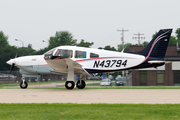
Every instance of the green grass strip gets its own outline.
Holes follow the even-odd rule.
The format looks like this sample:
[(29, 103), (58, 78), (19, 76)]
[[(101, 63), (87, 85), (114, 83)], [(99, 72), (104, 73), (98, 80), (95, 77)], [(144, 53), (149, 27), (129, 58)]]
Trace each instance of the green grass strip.
[(93, 120), (145, 120), (175, 120), (180, 119), (180, 104), (73, 104), (69, 103), (65, 104), (57, 103), (50, 104), (46, 103), (38, 104), (33, 103), (31, 104), (6, 104), (0, 103), (0, 120)]

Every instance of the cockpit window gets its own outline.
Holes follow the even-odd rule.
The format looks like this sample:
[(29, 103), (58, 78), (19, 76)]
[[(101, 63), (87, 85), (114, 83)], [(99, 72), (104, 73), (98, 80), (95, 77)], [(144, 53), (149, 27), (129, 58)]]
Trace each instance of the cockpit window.
[(73, 54), (73, 51), (72, 50), (62, 49), (58, 49), (54, 55), (55, 56), (59, 56), (68, 58), (72, 58)]
[(90, 53), (90, 58), (98, 58), (99, 56), (99, 55), (94, 53)]
[(44, 54), (44, 55), (48, 55), (53, 54), (53, 52), (57, 49), (55, 48), (53, 49), (52, 49), (48, 51), (45, 53)]
[(84, 51), (75, 51), (75, 58), (86, 58), (86, 52)]

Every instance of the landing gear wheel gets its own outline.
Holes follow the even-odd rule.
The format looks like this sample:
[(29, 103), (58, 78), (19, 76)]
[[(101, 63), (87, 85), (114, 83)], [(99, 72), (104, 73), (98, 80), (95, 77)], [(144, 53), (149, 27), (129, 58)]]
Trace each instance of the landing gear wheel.
[(22, 89), (26, 89), (28, 86), (28, 84), (25, 80), (23, 84), (23, 80), (20, 84), (20, 86)]
[(79, 81), (81, 80), (77, 81), (76, 85), (78, 89), (84, 89), (86, 85), (85, 81), (83, 80)]
[(74, 81), (66, 81), (65, 86), (68, 90), (72, 90), (73, 89), (75, 85)]

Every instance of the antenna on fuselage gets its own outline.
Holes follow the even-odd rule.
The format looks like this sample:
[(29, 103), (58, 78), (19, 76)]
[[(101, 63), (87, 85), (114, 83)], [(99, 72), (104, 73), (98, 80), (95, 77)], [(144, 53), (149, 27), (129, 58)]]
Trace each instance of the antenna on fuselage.
[(127, 46), (127, 45), (122, 49), (121, 53), (123, 53)]

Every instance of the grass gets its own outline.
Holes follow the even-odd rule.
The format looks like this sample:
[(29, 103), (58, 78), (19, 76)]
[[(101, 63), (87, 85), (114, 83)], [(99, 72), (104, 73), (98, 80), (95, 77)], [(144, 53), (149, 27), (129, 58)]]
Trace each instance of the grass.
[(49, 104), (45, 103), (39, 104), (31, 103), (33, 104), (5, 104), (1, 103), (0, 106), (0, 119), (3, 120), (25, 120), (23, 119), (30, 120), (93, 120), (126, 120), (158, 120), (170, 120), (168, 119), (175, 120), (180, 119), (180, 104), (152, 104), (154, 105), (146, 104), (73, 104), (69, 103), (67, 104), (57, 103)]
[[(90, 119), (99, 120), (153, 120), (175, 120), (180, 119), (180, 104), (77, 104), (67, 103), (69, 104), (61, 103), (55, 103), (51, 104), (45, 103), (37, 103), (19, 104), (15, 103), (11, 104), (0, 103), (0, 120), (25, 120), (23, 119), (30, 120), (84, 120), (92, 120)], [(86, 88), (84, 89), (180, 89), (180, 86), (111, 86), (102, 86), (101, 87), (99, 83), (94, 83), (90, 84), (87, 84)], [(59, 87), (42, 87), (30, 88), (30, 87), (27, 89), (67, 89), (63, 86)], [(19, 83), (0, 83), (0, 88), (3, 88), (3, 86), (19, 86)], [(34, 83), (27, 83), (30, 85), (34, 85)], [(42, 82), (39, 84), (44, 84), (44, 82)], [(46, 81), (45, 84), (47, 83)]]

